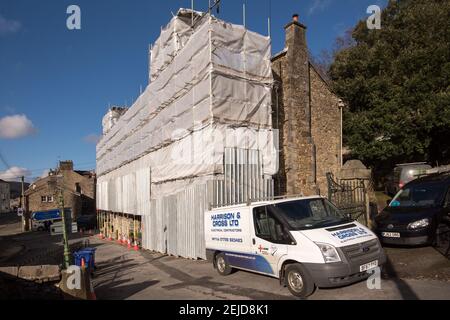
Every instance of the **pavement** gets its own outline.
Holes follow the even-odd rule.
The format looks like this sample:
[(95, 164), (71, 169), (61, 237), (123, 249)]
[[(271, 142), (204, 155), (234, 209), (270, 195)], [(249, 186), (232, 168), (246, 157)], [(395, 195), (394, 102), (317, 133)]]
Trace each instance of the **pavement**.
[[(148, 300), (168, 299), (195, 300), (290, 300), (295, 299), (286, 288), (280, 286), (277, 279), (238, 270), (227, 277), (220, 276), (213, 268), (211, 264), (205, 261), (197, 261), (173, 257), (145, 251), (135, 252), (114, 242), (92, 239), (91, 242), (97, 247), (96, 260), (98, 268), (93, 281), (96, 294), (98, 299), (105, 300), (113, 299)], [(417, 258), (415, 253), (411, 250), (407, 253), (400, 248), (387, 248), (388, 256), (398, 257), (390, 260), (390, 266), (382, 276), (379, 289), (368, 289), (366, 281), (361, 282), (345, 287), (333, 289), (318, 289), (308, 300), (346, 300), (350, 299), (373, 300), (389, 299), (394, 300), (440, 299), (450, 300), (450, 278), (444, 278), (450, 271), (450, 262), (431, 248), (420, 248), (418, 254), (423, 255), (427, 260), (431, 257), (434, 262), (419, 264), (408, 274), (404, 274), (404, 270), (397, 271), (397, 264), (422, 260)], [(433, 265), (437, 267), (434, 273), (431, 269)]]
[(16, 215), (12, 213), (7, 214), (0, 214), (0, 263), (9, 259), (12, 257), (17, 255), (25, 249), (25, 246), (19, 242), (12, 239), (12, 236), (22, 233), (21, 226), (21, 218)]
[[(57, 236), (52, 236), (47, 232), (22, 232), (21, 219), (16, 214), (11, 213), (0, 215), (0, 267), (36, 265), (47, 264), (60, 264), (63, 256), (58, 254), (63, 248), (61, 235)], [(80, 234), (71, 234), (69, 237), (69, 245), (82, 242), (88, 239), (88, 236)]]

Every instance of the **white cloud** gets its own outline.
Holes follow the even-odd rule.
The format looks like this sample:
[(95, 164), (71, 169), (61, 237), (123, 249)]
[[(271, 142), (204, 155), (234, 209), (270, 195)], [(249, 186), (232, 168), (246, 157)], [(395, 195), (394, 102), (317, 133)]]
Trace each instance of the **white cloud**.
[(308, 15), (312, 15), (314, 13), (318, 11), (321, 11), (328, 7), (330, 4), (330, 0), (313, 0), (313, 2), (308, 11)]
[(19, 181), (21, 178), (23, 176), (27, 178), (31, 176), (31, 171), (25, 168), (17, 167), (10, 167), (8, 170), (4, 171), (0, 171), (0, 178), (1, 180), (10, 181)]
[(102, 137), (96, 134), (90, 134), (86, 136), (82, 139), (87, 143), (93, 144), (97, 144), (100, 140), (101, 138)]
[(36, 132), (33, 124), (26, 116), (22, 114), (23, 115), (18, 115), (6, 116), (0, 119), (0, 139), (15, 139), (24, 137), (32, 134)]
[(0, 36), (2, 36), (15, 33), (19, 31), (20, 30), (22, 26), (21, 22), (20, 22), (16, 20), (10, 20), (4, 17), (0, 14)]

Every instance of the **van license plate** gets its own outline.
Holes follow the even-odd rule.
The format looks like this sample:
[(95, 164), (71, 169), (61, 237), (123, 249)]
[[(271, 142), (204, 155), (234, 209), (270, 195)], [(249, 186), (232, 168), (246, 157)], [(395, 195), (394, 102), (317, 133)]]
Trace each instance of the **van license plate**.
[(376, 260), (371, 262), (360, 266), (360, 272), (363, 272), (374, 268), (378, 266), (378, 260)]
[(382, 235), (383, 237), (390, 238), (400, 238), (400, 233), (394, 232), (383, 232)]

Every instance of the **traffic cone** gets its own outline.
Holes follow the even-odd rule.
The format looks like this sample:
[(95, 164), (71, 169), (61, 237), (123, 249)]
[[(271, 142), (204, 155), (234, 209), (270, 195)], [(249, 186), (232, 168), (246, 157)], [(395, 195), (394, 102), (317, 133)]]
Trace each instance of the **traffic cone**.
[(140, 250), (139, 249), (137, 242), (138, 241), (134, 241), (134, 245), (133, 249), (136, 251)]
[(90, 284), (90, 295), (89, 300), (97, 300), (94, 290), (92, 283), (92, 282), (89, 277), (90, 282), (89, 280)]
[(120, 234), (117, 241), (119, 244), (122, 244), (122, 238)]
[(127, 248), (130, 249), (131, 247), (131, 242), (128, 238), (127, 244)]

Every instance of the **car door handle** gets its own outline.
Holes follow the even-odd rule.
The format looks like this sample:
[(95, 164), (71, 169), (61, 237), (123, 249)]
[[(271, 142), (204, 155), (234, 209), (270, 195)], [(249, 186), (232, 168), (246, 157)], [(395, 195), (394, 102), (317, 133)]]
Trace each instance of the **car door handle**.
[(253, 245), (256, 245), (256, 241), (254, 237), (252, 240)]

